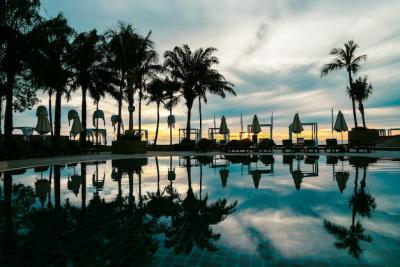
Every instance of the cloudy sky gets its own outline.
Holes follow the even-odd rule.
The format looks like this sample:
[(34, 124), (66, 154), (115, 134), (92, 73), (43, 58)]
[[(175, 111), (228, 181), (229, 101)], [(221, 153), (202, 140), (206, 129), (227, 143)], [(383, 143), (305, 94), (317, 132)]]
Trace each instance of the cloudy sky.
[[(139, 33), (146, 34), (150, 29), (159, 55), (177, 45), (188, 44), (192, 49), (211, 46), (216, 48), (220, 63), (217, 68), (234, 84), (238, 95), (224, 100), (212, 97), (203, 111), (203, 130), (212, 127), (214, 114), (217, 118), (225, 115), (232, 132), (240, 129), (240, 113), (243, 113), (245, 124), (250, 123), (253, 114), (257, 114), (261, 122), (268, 123), (272, 112), (274, 111), (275, 139), (287, 138), (287, 127), (293, 118), (294, 112), (299, 111), (302, 122), (318, 122), (321, 138), (330, 135), (331, 108), (343, 111), (348, 122), (352, 127), (351, 103), (345, 94), (347, 83), (345, 71), (341, 71), (321, 79), (320, 74), (321, 67), (330, 60), (329, 53), (331, 48), (340, 46), (348, 40), (353, 39), (360, 44), (358, 54), (367, 54), (368, 58), (357, 75), (368, 75), (374, 86), (374, 94), (366, 104), (366, 118), (369, 127), (388, 128), (399, 127), (400, 95), (400, 25), (398, 17), (400, 13), (400, 4), (399, 0), (373, 1), (364, 0), (356, 1), (260, 0), (237, 1), (225, 0), (214, 1), (210, 0), (186, 1), (182, 0), (143, 0), (45, 0), (43, 14), (49, 18), (62, 11), (76, 31), (85, 31), (95, 28), (102, 32), (116, 26), (119, 20), (131, 23)], [(108, 132), (113, 138), (109, 120), (110, 116), (116, 112), (116, 101), (108, 97), (100, 102), (106, 113)], [(144, 109), (144, 127), (153, 132), (155, 128), (155, 108), (147, 105)], [(77, 94), (70, 103), (64, 103), (63, 132), (68, 133), (66, 111), (71, 108), (79, 109), (81, 99)], [(186, 110), (182, 102), (175, 111), (178, 129), (185, 126)], [(31, 125), (32, 111), (17, 116), (16, 125)], [(161, 142), (167, 142), (166, 111), (162, 111), (161, 121)], [(193, 127), (199, 128), (197, 105), (193, 109)], [(128, 119), (126, 109), (123, 119)], [(43, 98), (43, 103), (47, 103), (47, 98)], [(94, 108), (91, 104), (90, 115)], [(308, 138), (309, 132), (303, 135)]]

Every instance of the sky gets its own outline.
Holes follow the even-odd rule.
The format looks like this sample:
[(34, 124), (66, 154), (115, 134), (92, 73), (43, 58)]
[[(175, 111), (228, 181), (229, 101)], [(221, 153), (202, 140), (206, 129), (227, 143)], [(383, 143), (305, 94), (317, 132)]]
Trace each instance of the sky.
[[(218, 127), (222, 114), (226, 116), (231, 132), (239, 132), (241, 112), (245, 124), (250, 124), (254, 113), (258, 116), (261, 123), (269, 123), (272, 111), (274, 115), (274, 139), (280, 140), (288, 137), (288, 127), (295, 113), (299, 111), (301, 122), (318, 122), (320, 139), (331, 136), (331, 109), (343, 112), (349, 126), (353, 126), (351, 103), (345, 93), (348, 81), (345, 71), (339, 71), (321, 79), (320, 74), (322, 66), (330, 61), (329, 51), (333, 48), (342, 46), (347, 40), (355, 40), (360, 46), (357, 52), (369, 56), (355, 77), (367, 75), (374, 87), (374, 93), (366, 103), (366, 118), (368, 127), (385, 128), (400, 128), (400, 107), (400, 25), (398, 17), (400, 13), (400, 0), (375, 1), (365, 0), (360, 1), (262, 0), (235, 1), (229, 0), (201, 0), (195, 1), (173, 0), (168, 1), (158, 0), (56, 0), (44, 0), (43, 5), (43, 16), (52, 17), (62, 12), (77, 32), (86, 31), (96, 28), (100, 32), (115, 28), (120, 20), (130, 23), (139, 34), (146, 35), (150, 30), (161, 62), (163, 52), (187, 43), (193, 50), (202, 47), (215, 47), (220, 63), (216, 68), (231, 82), (235, 84), (236, 97), (230, 96), (223, 100), (217, 97), (210, 97), (207, 105), (203, 107), (203, 136), (207, 136), (207, 129), (213, 126), (213, 117), (216, 116)], [(110, 121), (111, 114), (117, 114), (117, 102), (108, 96), (99, 103), (106, 115), (106, 125), (110, 141), (114, 136)], [(143, 128), (150, 130), (150, 137), (154, 136), (156, 117), (156, 107), (143, 105)], [(67, 111), (72, 108), (80, 110), (80, 93), (73, 95), (71, 102), (63, 101), (62, 133), (68, 134)], [(16, 115), (15, 126), (33, 126), (32, 118), (35, 114), (33, 110)], [(182, 100), (174, 112), (177, 119), (176, 129), (186, 127), (186, 109)], [(167, 110), (161, 110), (160, 143), (168, 143)], [(192, 109), (192, 128), (199, 128), (198, 104)], [(128, 124), (128, 112), (126, 104), (123, 108), (123, 121)], [(90, 101), (88, 114), (92, 114), (96, 107)], [(311, 133), (307, 127), (302, 136), (309, 138)], [(42, 96), (42, 104), (47, 105), (48, 97)], [(174, 139), (177, 140), (178, 131), (174, 130)], [(137, 113), (135, 113), (135, 123), (137, 127)]]

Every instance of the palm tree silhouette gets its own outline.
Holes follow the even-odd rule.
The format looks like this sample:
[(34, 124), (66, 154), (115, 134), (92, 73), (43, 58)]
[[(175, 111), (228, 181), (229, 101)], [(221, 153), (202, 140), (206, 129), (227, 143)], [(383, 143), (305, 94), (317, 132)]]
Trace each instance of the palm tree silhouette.
[[(179, 92), (180, 86), (178, 82), (172, 81), (167, 77), (164, 81), (165, 96), (164, 107), (166, 109), (170, 112), (170, 118), (172, 119), (173, 114), (172, 113), (172, 109), (178, 104), (180, 97)], [(170, 146), (172, 146), (172, 128), (175, 126), (171, 124), (172, 125), (168, 125), (170, 129)]]
[(220, 238), (220, 234), (215, 234), (210, 226), (217, 224), (225, 219), (230, 214), (234, 212), (238, 201), (229, 204), (226, 199), (220, 199), (213, 203), (208, 204), (208, 197), (197, 199), (193, 191), (191, 184), (191, 171), (190, 158), (186, 157), (186, 165), (188, 180), (188, 189), (186, 197), (183, 201), (180, 202), (180, 209), (178, 215), (172, 218), (171, 226), (165, 230), (166, 239), (165, 242), (166, 247), (170, 248), (174, 248), (175, 253), (180, 254), (180, 253), (189, 254), (192, 250), (194, 245), (196, 245), (201, 249), (206, 249), (209, 251), (216, 251), (217, 249), (213, 242), (218, 240)]
[(353, 85), (353, 89), (351, 89), (347, 87), (347, 94), (352, 98), (356, 99), (360, 113), (362, 117), (363, 127), (366, 128), (365, 114), (364, 107), (364, 101), (366, 101), (372, 93), (373, 92), (373, 88), (372, 84), (368, 82), (368, 78), (369, 77), (365, 76), (364, 77), (360, 77), (355, 81)]
[[(365, 192), (366, 182), (366, 176), (368, 163), (363, 160), (358, 161), (353, 159), (356, 165), (355, 168), (354, 192), (349, 201), (349, 205), (352, 209), (352, 222), (349, 228), (336, 224), (324, 219), (324, 225), (326, 230), (337, 238), (338, 242), (335, 242), (335, 246), (339, 249), (347, 249), (350, 255), (358, 259), (362, 254), (364, 249), (359, 245), (359, 241), (372, 242), (371, 235), (365, 234), (365, 230), (360, 221), (356, 221), (356, 214), (363, 216), (371, 217), (371, 211), (376, 208), (376, 203), (374, 198), (369, 194)], [(358, 191), (359, 168), (363, 168), (363, 178), (361, 182), (361, 189)]]
[(86, 140), (87, 118), (87, 91), (89, 91), (90, 95), (95, 101), (98, 110), (98, 103), (101, 97), (104, 97), (106, 92), (112, 93), (114, 89), (113, 84), (117, 82), (113, 75), (114, 73), (105, 67), (104, 60), (105, 51), (104, 42), (104, 38), (102, 35), (98, 35), (95, 29), (88, 32), (83, 32), (77, 35), (72, 43), (71, 62), (74, 74), (74, 79), (72, 85), (73, 89), (81, 88), (82, 94), (82, 98), (81, 113), (83, 130), (80, 137), (81, 143), (83, 146)]
[(40, 11), (41, 1), (36, 0), (34, 1), (3, 1), (0, 8), (1, 14), (0, 42), (1, 46), (0, 69), (3, 74), (1, 78), (4, 79), (4, 92), (6, 101), (5, 110), (4, 131), (5, 137), (4, 141), (8, 142), (12, 136), (13, 126), (13, 102), (15, 93), (20, 89), (17, 83), (17, 78), (26, 70), (25, 66), (29, 58), (29, 54), (32, 47), (31, 42), (35, 37), (32, 33), (32, 29), (37, 25), (40, 20), (39, 9)]
[(186, 138), (190, 140), (191, 118), (191, 111), (194, 101), (199, 96), (202, 100), (206, 100), (206, 91), (209, 91), (213, 93), (224, 97), (226, 92), (234, 93), (233, 89), (231, 88), (233, 85), (227, 82), (223, 76), (216, 70), (211, 67), (219, 63), (217, 58), (212, 55), (215, 49), (210, 47), (205, 49), (201, 48), (196, 50), (193, 53), (188, 45), (183, 45), (183, 47), (176, 47), (171, 51), (165, 51), (164, 56), (165, 60), (164, 65), (169, 71), (174, 80), (180, 83), (182, 95), (186, 102), (187, 112)]
[(158, 144), (157, 143), (159, 127), (160, 114), (159, 113), (160, 106), (161, 104), (165, 104), (165, 99), (166, 97), (164, 89), (165, 84), (163, 80), (156, 78), (151, 81), (147, 88), (147, 94), (148, 92), (147, 101), (148, 99), (147, 105), (152, 104), (150, 103), (155, 103), (157, 108), (157, 116), (156, 131), (154, 141), (154, 145)]
[(68, 25), (66, 18), (65, 19), (60, 13), (57, 17), (40, 23), (33, 31), (37, 37), (32, 45), (36, 48), (32, 55), (33, 59), (31, 65), (33, 82), (43, 88), (53, 88), (55, 95), (55, 110), (54, 133), (54, 145), (58, 147), (61, 128), (61, 116), (62, 96), (65, 95), (69, 96), (69, 92), (67, 86), (69, 84), (72, 77), (72, 73), (70, 65), (70, 58), (71, 50), (70, 39), (75, 31)]
[[(345, 69), (348, 74), (349, 84), (349, 88), (353, 88), (353, 81), (352, 74), (356, 74), (360, 66), (359, 64), (367, 59), (367, 56), (365, 55), (356, 56), (355, 53), (359, 45), (352, 40), (350, 40), (344, 44), (344, 48), (334, 48), (330, 51), (330, 55), (335, 56), (330, 63), (324, 65), (321, 71), (321, 77), (325, 76), (334, 71)], [(355, 103), (356, 99), (353, 97), (351, 98), (352, 102), (353, 114), (355, 126), (356, 128), (358, 127), (356, 111)]]

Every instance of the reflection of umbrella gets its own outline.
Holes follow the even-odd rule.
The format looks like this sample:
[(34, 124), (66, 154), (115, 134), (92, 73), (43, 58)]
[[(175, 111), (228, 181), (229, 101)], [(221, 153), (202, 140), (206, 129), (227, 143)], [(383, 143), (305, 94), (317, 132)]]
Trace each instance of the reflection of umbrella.
[(349, 178), (349, 172), (336, 172), (335, 174), (335, 178), (337, 182), (340, 192), (340, 193), (344, 193), (343, 192), (346, 187), (346, 184)]
[(39, 106), (37, 109), (36, 115), (38, 120), (37, 123), (35, 130), (41, 135), (44, 135), (51, 131), (51, 126), (48, 118), (48, 114), (47, 110), (45, 106)]
[(35, 182), (35, 187), (36, 195), (39, 199), (42, 205), (43, 206), (46, 200), (47, 196), (50, 192), (51, 188), (50, 184), (51, 184), (49, 180), (45, 179), (40, 179)]
[(78, 112), (75, 110), (69, 110), (68, 115), (68, 121), (70, 126), (70, 121), (73, 120), (73, 123), (71, 128), (70, 133), (73, 137), (75, 137), (80, 134), (83, 130), (83, 129), (82, 125), (80, 121)]
[(341, 133), (342, 143), (343, 145), (343, 133), (344, 131), (348, 131), (348, 127), (346, 123), (345, 119), (342, 112), (340, 111), (339, 111), (337, 116), (336, 121), (334, 125), (334, 130)]
[(229, 133), (229, 129), (228, 129), (225, 116), (222, 116), (221, 121), (219, 132), (219, 134), (221, 134), (225, 135)]
[(256, 189), (258, 189), (262, 173), (261, 175), (261, 171), (257, 170), (253, 170), (252, 172), (251, 170), (251, 173), (254, 185)]
[(229, 174), (229, 170), (227, 169), (221, 169), (220, 172), (220, 176), (222, 185), (225, 189), (227, 182), (227, 181)]
[(260, 133), (261, 131), (261, 129), (257, 115), (254, 115), (253, 120), (251, 127), (251, 133), (256, 134)]
[(71, 175), (73, 176), (69, 176), (68, 179), (67, 185), (68, 189), (73, 191), (76, 196), (79, 194), (80, 186), (82, 183), (82, 176), (78, 175)]
[(297, 112), (294, 117), (292, 125), (292, 129), (291, 129), (293, 133), (299, 134), (300, 133), (304, 130), (301, 123), (299, 116), (299, 115)]
[(292, 172), (292, 177), (294, 181), (296, 189), (298, 190), (300, 189), (303, 177), (303, 174), (301, 170), (296, 170)]

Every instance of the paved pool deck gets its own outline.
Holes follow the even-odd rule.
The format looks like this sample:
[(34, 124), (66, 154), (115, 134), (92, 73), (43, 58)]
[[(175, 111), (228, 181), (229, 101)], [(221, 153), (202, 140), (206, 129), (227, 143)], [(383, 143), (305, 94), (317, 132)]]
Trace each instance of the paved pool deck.
[[(225, 155), (282, 155), (280, 154), (289, 155), (305, 155), (305, 153), (281, 153), (283, 152), (277, 150), (272, 153), (232, 153), (210, 152), (175, 151), (149, 151), (145, 154), (112, 154), (108, 152), (96, 154), (83, 155), (61, 156), (41, 158), (22, 159), (18, 160), (0, 161), (0, 171), (11, 170), (25, 168), (29, 168), (37, 166), (50, 165), (63, 165), (78, 162), (87, 162), (120, 159), (152, 157), (158, 156), (158, 157), (181, 156), (202, 156)], [(308, 155), (318, 155), (323, 156), (327, 155), (334, 156), (360, 156), (377, 158), (391, 160), (395, 159), (400, 161), (400, 151), (377, 151), (369, 153), (327, 153), (323, 152), (317, 153), (306, 153)]]

